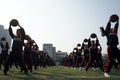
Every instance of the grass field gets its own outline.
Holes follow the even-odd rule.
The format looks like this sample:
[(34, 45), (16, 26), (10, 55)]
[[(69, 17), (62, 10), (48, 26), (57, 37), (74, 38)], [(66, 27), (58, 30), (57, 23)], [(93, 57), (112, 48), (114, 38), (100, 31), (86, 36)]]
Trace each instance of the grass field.
[(7, 76), (3, 75), (3, 69), (0, 70), (0, 80), (120, 80), (120, 71), (116, 70), (117, 69), (112, 69), (111, 74), (110, 72), (111, 76), (110, 78), (106, 78), (104, 77), (102, 72), (100, 70), (94, 71), (93, 72), (90, 68), (88, 71), (89, 72), (85, 72), (84, 70), (79, 71), (77, 68), (76, 70), (74, 69), (62, 66), (52, 66), (54, 67), (39, 68), (37, 68), (39, 69), (35, 71), (34, 69), (33, 72), (26, 74), (21, 73), (20, 70), (19, 70), (14, 67), (9, 71)]

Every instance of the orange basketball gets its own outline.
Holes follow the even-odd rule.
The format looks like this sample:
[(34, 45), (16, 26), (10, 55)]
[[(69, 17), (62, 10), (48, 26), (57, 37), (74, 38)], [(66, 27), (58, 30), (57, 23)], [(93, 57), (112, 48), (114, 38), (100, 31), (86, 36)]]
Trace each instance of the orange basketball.
[(13, 19), (10, 21), (10, 25), (14, 26), (15, 27), (20, 23), (15, 19)]
[(111, 22), (115, 22), (119, 20), (119, 19), (118, 15), (114, 14), (110, 16), (110, 20)]

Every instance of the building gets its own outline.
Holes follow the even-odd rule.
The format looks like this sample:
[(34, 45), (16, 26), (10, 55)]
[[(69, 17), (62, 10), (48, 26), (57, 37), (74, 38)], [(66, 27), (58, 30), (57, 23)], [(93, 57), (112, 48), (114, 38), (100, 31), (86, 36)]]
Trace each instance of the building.
[(52, 50), (52, 56), (55, 62), (56, 60), (56, 47), (53, 47)]
[(56, 48), (52, 46), (54, 45), (52, 44), (43, 44), (43, 51), (48, 53), (48, 54), (54, 61), (56, 58)]
[(61, 60), (67, 56), (67, 52), (57, 51), (56, 54), (56, 63), (59, 64)]
[(48, 53), (49, 56), (55, 61), (58, 66), (60, 62), (60, 61), (67, 56), (67, 52), (63, 52), (59, 50), (59, 51), (56, 52), (56, 47), (53, 47), (53, 44), (43, 44), (43, 51)]

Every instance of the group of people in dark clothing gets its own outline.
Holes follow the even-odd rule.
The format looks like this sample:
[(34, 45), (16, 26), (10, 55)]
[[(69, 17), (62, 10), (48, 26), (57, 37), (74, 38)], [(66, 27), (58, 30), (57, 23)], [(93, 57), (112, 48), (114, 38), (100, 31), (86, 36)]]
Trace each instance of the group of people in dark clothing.
[[(111, 15), (109, 20), (105, 29), (102, 27), (100, 27), (100, 28), (102, 35), (102, 36), (106, 36), (107, 40), (107, 51), (108, 57), (107, 61), (109, 62), (105, 63), (104, 63), (102, 59), (102, 53), (101, 55), (102, 48), (100, 44), (99, 40), (96, 34), (94, 33), (91, 34), (89, 38), (84, 39), (82, 45), (80, 44), (78, 44), (76, 48), (74, 48), (72, 52), (64, 58), (61, 62), (62, 65), (69, 66), (70, 68), (70, 66), (76, 69), (77, 68), (79, 68), (81, 71), (81, 67), (84, 67), (87, 72), (90, 66), (92, 67), (96, 67), (95, 68), (99, 67), (104, 74), (105, 77), (110, 77), (110, 75), (109, 74), (112, 68), (113, 67), (114, 67), (119, 70), (120, 68), (120, 49), (117, 47), (119, 43), (118, 39), (118, 35), (117, 35), (118, 33), (119, 19), (118, 15), (114, 14), (112, 15)], [(112, 29), (111, 24), (114, 23), (115, 23), (114, 27)]]
[[(49, 56), (46, 52), (40, 51), (39, 48), (34, 40), (32, 40), (30, 36), (25, 34), (25, 33), (24, 29), (20, 26), (18, 21), (16, 19), (13, 19), (10, 21), (10, 25), (8, 30), (10, 35), (13, 40), (12, 46), (12, 50), (11, 50), (9, 55), (8, 53), (9, 45), (4, 36), (1, 40), (1, 45), (0, 45), (2, 49), (2, 51), (0, 57), (0, 66), (4, 65), (2, 66), (4, 66), (4, 70), (3, 71), (6, 76), (7, 74), (7, 73), (12, 66), (14, 63), (18, 69), (19, 66), (21, 72), (25, 71), (24, 72), (26, 75), (28, 72), (28, 71), (32, 72), (32, 66), (34, 66), (34, 68), (36, 71), (38, 66), (42, 67), (51, 66), (55, 64), (52, 58), (50, 57)], [(16, 34), (13, 33), (12, 27), (17, 27), (15, 26), (19, 26), (19, 29), (16, 30)], [(47, 62), (50, 61), (50, 63)]]
[(98, 67), (103, 71), (104, 71), (103, 66), (102, 55), (101, 50), (102, 52), (102, 48), (99, 42), (97, 35), (94, 33), (92, 33), (88, 39), (86, 38), (84, 39), (82, 45), (80, 44), (81, 43), (77, 44), (77, 47), (73, 49), (73, 51), (67, 56), (65, 56), (67, 57), (63, 59), (62, 65), (66, 65), (70, 67), (70, 66), (76, 69), (77, 68), (79, 68), (81, 70), (82, 67), (84, 67), (86, 71), (88, 70), (90, 66), (94, 66), (95, 68), (99, 68)]
[[(118, 16), (114, 14), (110, 18), (105, 29), (102, 27), (100, 27), (100, 31), (101, 29), (102, 36), (106, 36), (107, 40), (107, 44), (108, 48), (107, 47), (108, 58), (108, 62), (106, 63), (103, 62), (102, 57), (102, 48), (97, 35), (98, 34), (92, 33), (89, 38), (85, 38), (82, 43), (82, 44), (79, 43), (72, 51), (72, 52), (63, 59), (62, 60), (60, 64), (63, 65), (75, 68), (79, 68), (81, 70), (82, 67), (84, 67), (86, 72), (88, 71), (89, 67), (95, 67), (95, 69), (99, 67), (104, 74), (105, 77), (110, 77), (110, 75), (108, 74), (111, 70), (113, 66), (114, 67), (119, 70), (120, 66), (120, 51), (117, 46), (118, 46), (119, 42), (117, 32), (118, 34), (119, 18)], [(6, 37), (1, 38), (1, 44), (2, 51), (0, 55), (0, 67), (3, 63), (4, 67), (4, 69), (3, 71), (6, 76), (10, 68), (13, 64), (18, 65), (22, 73), (23, 70), (25, 72), (23, 73), (28, 73), (28, 69), (31, 73), (32, 71), (32, 65), (36, 71), (38, 65), (41, 66), (45, 67), (46, 65), (50, 66), (55, 64), (54, 60), (51, 58), (49, 56), (46, 52), (40, 51), (39, 50), (37, 45), (34, 40), (32, 40), (30, 36), (25, 34), (25, 33), (24, 29), (20, 26), (18, 21), (15, 19), (14, 19), (10, 21), (9, 32), (10, 35), (13, 40), (12, 47), (12, 49), (9, 55), (8, 56), (8, 51), (9, 47), (8, 43), (5, 38)], [(19, 29), (17, 29), (16, 34), (16, 35), (13, 34), (12, 27), (10, 26), (16, 27), (14, 26), (19, 26)], [(115, 26), (112, 28), (111, 27), (111, 23), (115, 22)], [(105, 66), (103, 65), (106, 64)]]

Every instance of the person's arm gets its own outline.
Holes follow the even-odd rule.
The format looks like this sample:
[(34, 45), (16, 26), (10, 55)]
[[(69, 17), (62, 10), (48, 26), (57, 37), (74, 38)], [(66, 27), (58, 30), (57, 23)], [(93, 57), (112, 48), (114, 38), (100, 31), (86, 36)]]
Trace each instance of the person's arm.
[(106, 36), (108, 36), (110, 32), (111, 25), (110, 20), (107, 24), (106, 28), (105, 32), (106, 30)]
[(1, 41), (0, 45), (2, 49), (3, 47), (3, 45)]
[(14, 39), (15, 34), (14, 36), (13, 31), (10, 24), (8, 31), (9, 29), (9, 33), (12, 39), (13, 37)]
[(116, 34), (118, 31), (119, 22), (117, 20), (117, 24), (116, 22), (114, 29), (115, 27)]
[(88, 47), (89, 49), (91, 45), (91, 41), (89, 37), (88, 42)]
[(9, 45), (7, 41), (7, 51), (9, 49)]
[(84, 47), (84, 43), (83, 41), (81, 48), (83, 51)]
[(24, 28), (23, 28), (19, 25), (21, 32), (21, 37), (23, 41), (25, 38), (25, 33)]
[(102, 48), (100, 44), (100, 51), (102, 51)]

